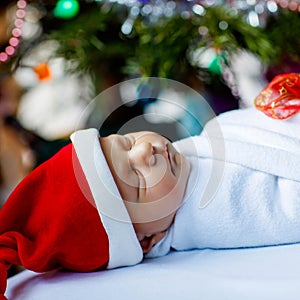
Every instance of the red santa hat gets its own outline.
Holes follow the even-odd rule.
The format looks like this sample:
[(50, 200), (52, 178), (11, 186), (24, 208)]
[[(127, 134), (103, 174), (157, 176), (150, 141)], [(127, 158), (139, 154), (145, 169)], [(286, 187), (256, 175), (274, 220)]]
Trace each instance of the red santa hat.
[(30, 173), (16, 188), (0, 211), (0, 300), (6, 299), (4, 295), (6, 289), (7, 275), (7, 270), (12, 264), (21, 265), (28, 269), (38, 272), (44, 272), (59, 267), (85, 272), (99, 269), (133, 265), (142, 261), (143, 253), (128, 214), (112, 176), (100, 146), (98, 132), (95, 128), (74, 132), (71, 137), (72, 143), (62, 149), (50, 159)]

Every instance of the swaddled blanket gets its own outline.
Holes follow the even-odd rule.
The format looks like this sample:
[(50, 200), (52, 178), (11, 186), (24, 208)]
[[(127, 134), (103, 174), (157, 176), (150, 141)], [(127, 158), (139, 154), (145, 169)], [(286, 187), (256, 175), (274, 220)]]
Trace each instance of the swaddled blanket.
[(272, 120), (254, 109), (249, 109), (232, 111), (223, 114), (207, 125), (204, 132), (200, 136), (188, 138), (175, 143), (176, 148), (187, 156), (191, 164), (191, 173), (187, 187), (184, 201), (177, 213), (173, 225), (166, 235), (165, 239), (155, 246), (147, 256), (151, 257), (164, 255), (172, 248), (179, 250), (210, 248), (232, 248), (265, 246), (300, 242), (300, 120), (299, 115), (287, 121)]

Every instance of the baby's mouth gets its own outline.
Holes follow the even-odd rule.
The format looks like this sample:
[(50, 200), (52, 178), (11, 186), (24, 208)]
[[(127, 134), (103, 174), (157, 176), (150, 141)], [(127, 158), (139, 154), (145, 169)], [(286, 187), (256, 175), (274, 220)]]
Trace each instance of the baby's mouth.
[(174, 166), (174, 162), (173, 159), (174, 155), (172, 149), (172, 147), (170, 143), (167, 144), (167, 149), (168, 159), (170, 166), (172, 174), (175, 176)]

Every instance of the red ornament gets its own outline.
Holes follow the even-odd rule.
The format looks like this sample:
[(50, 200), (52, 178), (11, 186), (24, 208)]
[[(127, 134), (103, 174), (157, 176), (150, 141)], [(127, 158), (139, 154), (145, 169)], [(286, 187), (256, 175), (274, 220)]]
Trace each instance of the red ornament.
[(288, 118), (300, 111), (300, 74), (294, 73), (284, 74), (278, 75), (261, 91), (254, 101), (255, 107), (265, 113), (266, 115), (275, 119), (279, 119), (283, 120)]

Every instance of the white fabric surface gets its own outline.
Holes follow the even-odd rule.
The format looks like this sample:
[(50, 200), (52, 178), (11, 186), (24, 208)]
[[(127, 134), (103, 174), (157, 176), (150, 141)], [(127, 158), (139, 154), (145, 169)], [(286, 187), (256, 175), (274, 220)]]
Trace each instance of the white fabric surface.
[(136, 266), (90, 273), (76, 273), (57, 271), (41, 274), (25, 271), (9, 279), (8, 283), (7, 296), (9, 300), (80, 300), (84, 299), (95, 300), (102, 299), (109, 300), (122, 299), (139, 300), (182, 299), (197, 300), (201, 299), (210, 300), (233, 300), (245, 299), (254, 300), (299, 299), (300, 291), (299, 281), (300, 277), (300, 244), (293, 245), (259, 248), (228, 250), (198, 250), (183, 252), (172, 252), (167, 256), (147, 260)]

